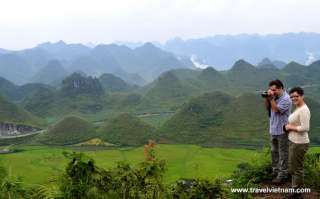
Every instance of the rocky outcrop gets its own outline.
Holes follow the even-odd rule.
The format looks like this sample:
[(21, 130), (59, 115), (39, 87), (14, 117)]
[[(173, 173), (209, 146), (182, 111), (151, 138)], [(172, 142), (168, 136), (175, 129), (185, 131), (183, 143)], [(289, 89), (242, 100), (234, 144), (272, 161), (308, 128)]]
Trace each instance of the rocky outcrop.
[(31, 133), (35, 132), (40, 130), (41, 129), (25, 125), (10, 123), (0, 122), (0, 137), (3, 136), (16, 136)]
[(104, 91), (102, 86), (97, 78), (94, 78), (90, 76), (89, 77), (85, 77), (78, 73), (73, 73), (73, 74), (69, 76), (65, 79), (62, 82), (62, 90), (61, 88), (62, 93), (66, 96), (72, 97), (80, 95), (82, 95), (99, 96), (104, 94)]

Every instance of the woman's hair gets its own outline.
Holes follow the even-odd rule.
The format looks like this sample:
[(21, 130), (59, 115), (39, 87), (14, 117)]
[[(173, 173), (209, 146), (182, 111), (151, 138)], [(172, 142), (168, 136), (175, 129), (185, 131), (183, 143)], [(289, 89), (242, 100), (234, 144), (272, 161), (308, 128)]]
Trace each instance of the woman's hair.
[(304, 90), (300, 87), (295, 87), (291, 89), (290, 88), (289, 94), (291, 94), (295, 92), (299, 94), (301, 96), (305, 95), (304, 94)]
[(278, 89), (282, 88), (283, 90), (284, 86), (281, 80), (275, 79), (277, 80), (273, 80), (269, 82), (269, 87), (273, 86), (274, 84)]

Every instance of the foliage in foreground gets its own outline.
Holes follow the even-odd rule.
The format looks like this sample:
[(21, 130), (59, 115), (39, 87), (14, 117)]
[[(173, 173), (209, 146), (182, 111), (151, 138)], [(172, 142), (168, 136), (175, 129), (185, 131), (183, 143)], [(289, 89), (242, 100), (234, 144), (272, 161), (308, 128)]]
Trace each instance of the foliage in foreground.
[[(224, 183), (222, 179), (217, 179), (212, 181), (201, 179), (181, 179), (172, 184), (168, 184), (164, 183), (163, 179), (166, 169), (166, 165), (165, 161), (157, 159), (154, 148), (154, 141), (145, 146), (145, 160), (136, 167), (133, 167), (127, 163), (121, 162), (114, 168), (107, 170), (97, 167), (94, 161), (90, 158), (78, 153), (64, 153), (70, 160), (66, 168), (65, 172), (57, 183), (53, 185), (38, 186), (30, 188), (26, 188), (18, 178), (9, 177), (4, 169), (0, 166), (0, 198), (11, 198), (72, 199), (76, 198), (83, 199), (95, 198), (99, 199), (112, 198), (135, 199), (160, 199), (164, 198), (169, 199), (187, 199), (244, 198), (252, 198), (253, 195), (246, 193), (230, 193), (230, 188), (239, 188), (258, 187), (262, 184), (271, 180), (271, 165), (269, 151), (259, 156), (253, 162), (239, 164), (232, 176), (232, 184)], [(305, 162), (305, 185), (315, 191), (320, 191), (320, 153), (314, 153), (312, 154), (307, 154)]]
[(138, 168), (134, 168), (126, 163), (120, 163), (114, 168), (109, 170), (105, 170), (95, 166), (95, 164), (93, 160), (84, 156), (81, 154), (67, 154), (72, 160), (68, 165), (64, 174), (60, 188), (63, 198), (116, 198), (137, 199), (180, 198), (224, 198), (226, 194), (221, 181), (218, 180), (211, 182), (207, 180), (181, 180), (171, 185), (165, 184), (163, 180), (164, 174), (166, 170), (166, 165), (164, 160), (158, 160), (155, 155), (154, 148), (154, 142), (149, 142), (149, 144), (145, 146), (145, 161), (139, 164)]
[(304, 167), (305, 179), (304, 178), (306, 187), (310, 187), (317, 191), (319, 194), (320, 192), (320, 153), (313, 153), (315, 154), (310, 154), (306, 156), (305, 161)]
[[(233, 181), (231, 186), (234, 188), (250, 188), (257, 187), (261, 186), (261, 183), (267, 183), (271, 182), (272, 178), (271, 160), (269, 150), (259, 157), (254, 161), (250, 163), (243, 163), (238, 165), (232, 176)], [(305, 177), (304, 182), (305, 186), (316, 192), (320, 193), (320, 153), (308, 153), (305, 158), (304, 167), (304, 175)], [(232, 196), (234, 198), (250, 198), (253, 196), (248, 193), (237, 193)]]
[(133, 167), (127, 163), (121, 162), (114, 168), (106, 170), (96, 166), (94, 160), (80, 153), (64, 153), (65, 156), (70, 159), (65, 171), (56, 185), (37, 186), (30, 188), (23, 187), (20, 181), (7, 178), (5, 171), (0, 169), (1, 173), (7, 180), (4, 181), (0, 180), (1, 184), (7, 189), (0, 189), (0, 198), (15, 198), (68, 199), (90, 199), (95, 198), (99, 199), (112, 198), (135, 199), (173, 199), (214, 198), (227, 198), (224, 186), (220, 180), (211, 181), (198, 179), (180, 180), (170, 185), (165, 183), (163, 179), (166, 169), (166, 164), (164, 160), (158, 160), (155, 155), (154, 142), (150, 142), (145, 147), (145, 161), (141, 162), (137, 167)]

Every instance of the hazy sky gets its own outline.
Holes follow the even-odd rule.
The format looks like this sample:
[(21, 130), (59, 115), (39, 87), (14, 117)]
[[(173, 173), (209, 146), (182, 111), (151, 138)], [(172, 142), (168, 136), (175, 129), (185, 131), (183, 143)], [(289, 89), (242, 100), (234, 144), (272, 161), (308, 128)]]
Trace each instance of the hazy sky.
[(69, 43), (108, 43), (116, 41), (158, 41), (163, 42), (177, 36), (184, 38), (195, 38), (219, 34), (258, 33), (262, 34), (292, 32), (320, 32), (320, 0), (314, 0), (0, 0), (0, 48), (17, 49), (32, 47), (39, 43), (47, 41), (55, 42), (59, 40), (63, 40)]

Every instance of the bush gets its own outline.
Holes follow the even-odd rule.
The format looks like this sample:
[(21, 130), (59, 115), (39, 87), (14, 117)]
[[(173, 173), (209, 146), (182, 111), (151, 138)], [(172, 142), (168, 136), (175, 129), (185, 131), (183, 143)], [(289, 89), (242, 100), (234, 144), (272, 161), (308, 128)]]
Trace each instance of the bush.
[(135, 168), (124, 162), (120, 162), (115, 168), (106, 170), (96, 167), (93, 160), (81, 154), (73, 153), (72, 154), (66, 153), (64, 154), (71, 160), (66, 169), (60, 188), (63, 198), (76, 198), (80, 199), (93, 198), (114, 198), (137, 199), (160, 199), (164, 198), (169, 199), (184, 198), (188, 199), (209, 198), (227, 198), (226, 195), (227, 192), (221, 180), (212, 181), (196, 179), (198, 180), (190, 180), (190, 184), (186, 185), (183, 181), (178, 181), (174, 184), (169, 186), (163, 182), (164, 174), (166, 170), (166, 165), (165, 161), (157, 159), (154, 149), (155, 143), (149, 140), (149, 144), (145, 145), (145, 161), (142, 162)]
[(272, 168), (271, 163), (270, 150), (266, 149), (264, 153), (260, 155), (250, 163), (242, 163), (238, 165), (232, 176), (233, 182), (233, 186), (242, 188), (244, 187), (248, 187), (248, 185), (257, 184), (262, 183), (260, 182), (270, 181), (272, 178)]
[[(270, 182), (272, 178), (271, 173), (272, 175), (272, 169), (269, 155), (269, 151), (263, 156), (265, 157), (260, 157), (255, 161), (251, 163), (243, 163), (238, 165), (232, 176), (233, 181), (232, 184), (232, 188), (241, 188), (258, 187), (261, 183), (266, 182)], [(306, 155), (304, 165), (305, 187), (309, 187), (318, 192), (320, 191), (320, 153), (311, 153)], [(253, 197), (248, 193), (238, 193), (233, 195), (234, 198), (248, 198)]]
[[(270, 150), (268, 149), (267, 148), (263, 154), (258, 156), (256, 159), (249, 163), (248, 162), (239, 164), (236, 169), (233, 173), (231, 177), (232, 179), (231, 187), (234, 188), (249, 188), (258, 187), (260, 183), (273, 180), (272, 179), (272, 168), (271, 163)], [(249, 193), (233, 193), (232, 196), (234, 198), (252, 198), (252, 195)]]
[(83, 154), (78, 154), (74, 153), (65, 155), (72, 159), (71, 160), (67, 167), (61, 183), (60, 189), (64, 198), (77, 198), (81, 199), (92, 198), (157, 198), (165, 198), (166, 191), (166, 187), (163, 183), (163, 177), (165, 169), (165, 162), (156, 160), (142, 162), (138, 168), (132, 168), (129, 164), (120, 162), (115, 169), (106, 170), (96, 167), (93, 160), (84, 156)]
[(71, 161), (66, 168), (66, 171), (62, 178), (60, 189), (64, 198), (92, 198), (95, 193), (97, 188), (95, 185), (97, 180), (99, 182), (99, 173), (96, 168), (92, 159), (87, 158), (82, 154), (72, 153), (74, 154), (70, 154), (64, 153), (67, 157), (71, 158)]

